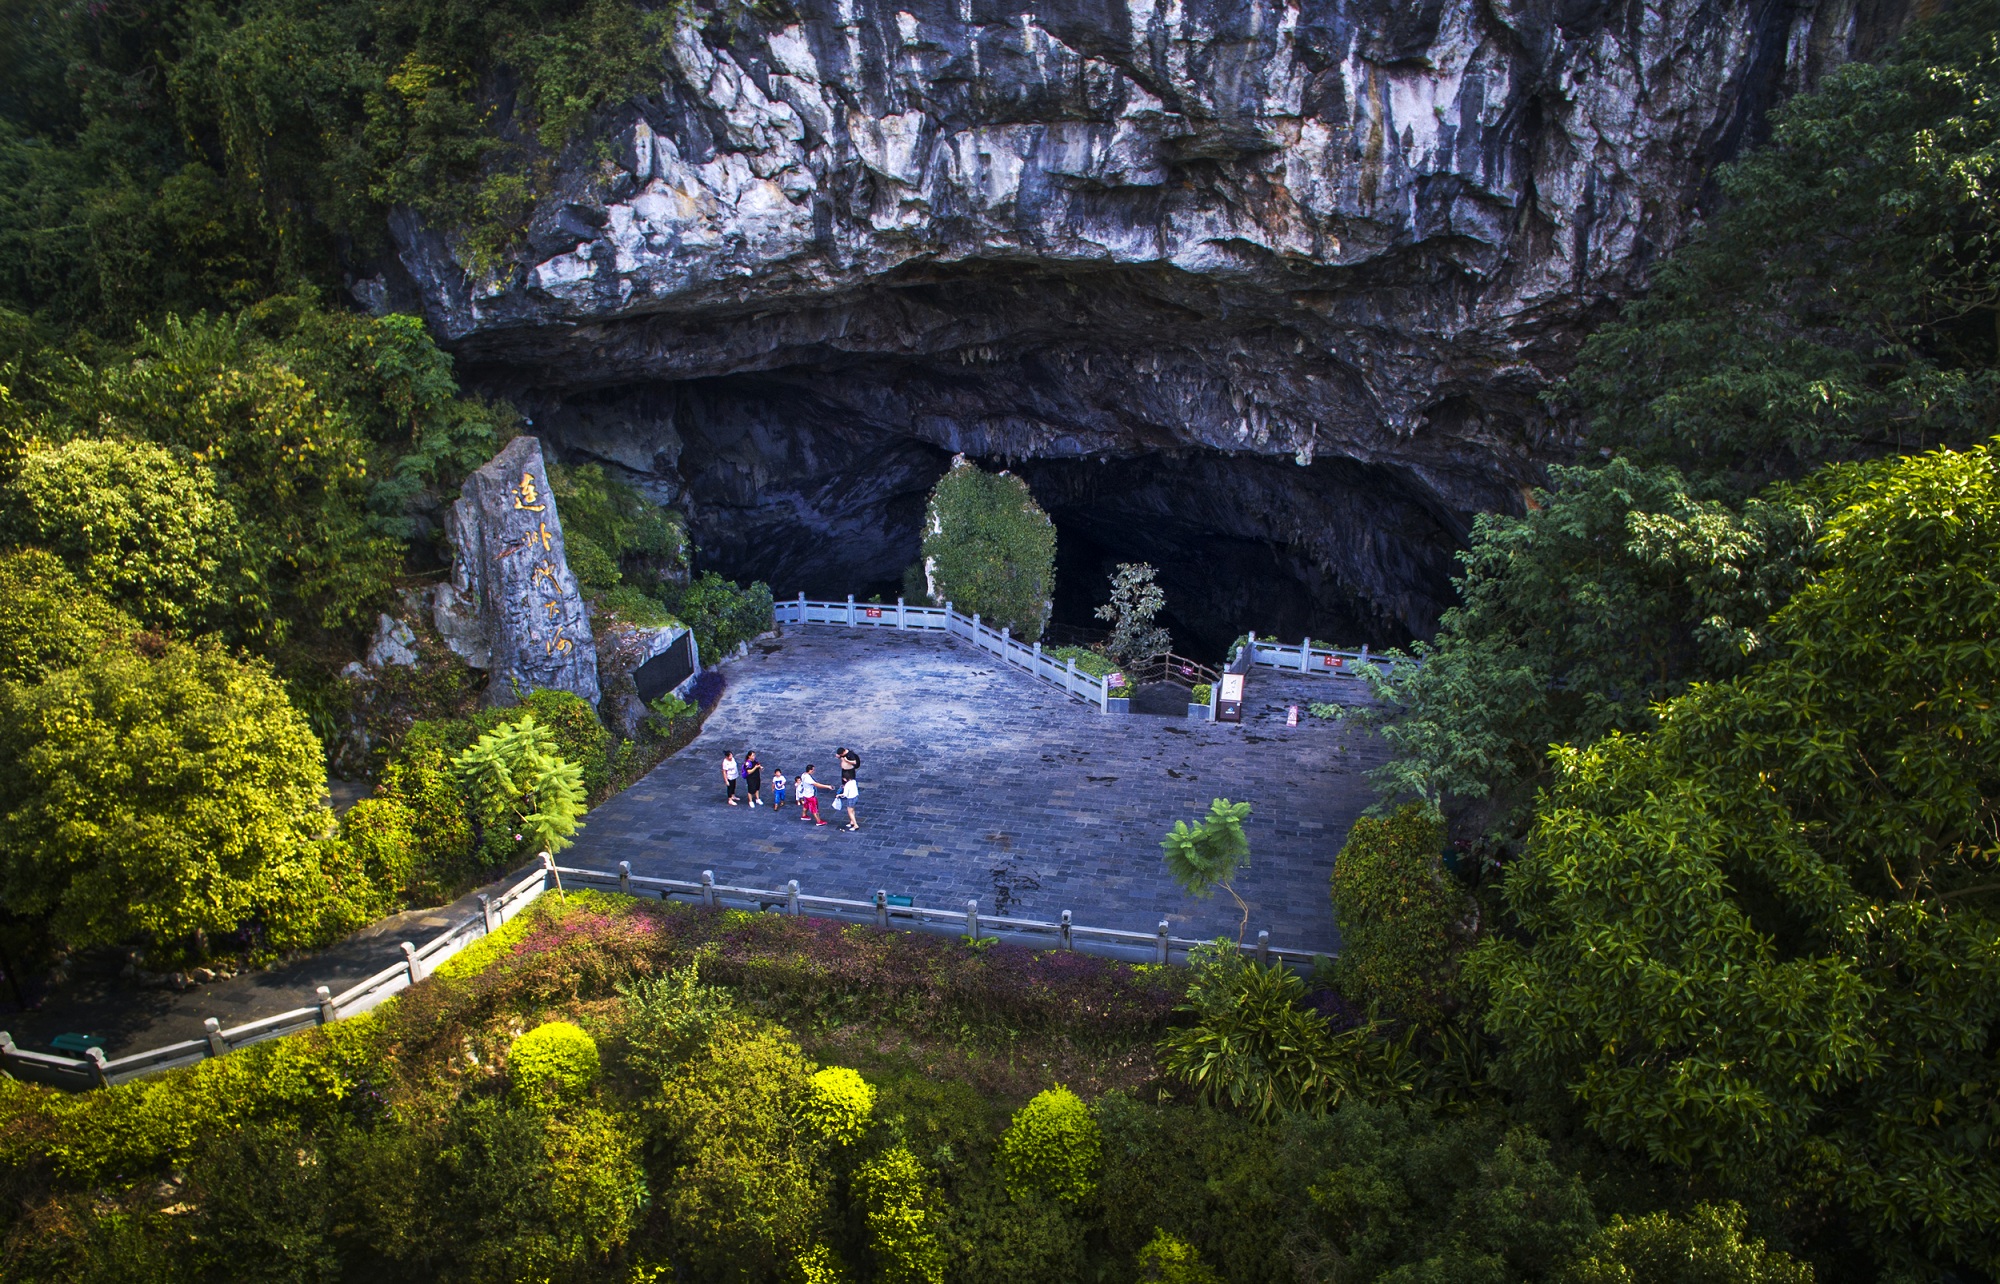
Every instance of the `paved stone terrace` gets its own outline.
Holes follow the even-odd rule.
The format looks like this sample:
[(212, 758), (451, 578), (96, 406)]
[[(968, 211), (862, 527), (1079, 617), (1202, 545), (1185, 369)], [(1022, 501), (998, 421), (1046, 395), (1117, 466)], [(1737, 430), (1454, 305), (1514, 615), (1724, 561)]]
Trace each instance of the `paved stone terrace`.
[[(1237, 883), (1251, 910), (1249, 933), (1269, 928), (1274, 943), (1320, 950), (1337, 948), (1327, 889), (1333, 857), (1353, 820), (1374, 798), (1363, 774), (1385, 756), (1379, 740), (1351, 725), (1310, 719), (1285, 727), (1288, 703), (1365, 699), (1359, 682), (1254, 671), (1241, 727), (1144, 716), (1110, 717), (962, 642), (935, 635), (815, 626), (789, 628), (725, 667), (729, 686), (699, 739), (633, 787), (592, 812), (564, 864), (607, 869), (629, 859), (636, 874), (691, 879), (712, 868), (719, 882), (778, 887), (794, 876), (808, 893), (865, 899), (879, 886), (943, 909), (977, 898), (982, 912), (1053, 920), (1070, 908), (1077, 923), (1149, 932), (1163, 914), (1183, 937), (1233, 933), (1239, 914), (1225, 892), (1206, 903), (1185, 896), (1165, 872), (1158, 840), (1175, 819), (1202, 816), (1214, 796), (1251, 801), (1251, 868)], [(723, 803), (720, 758), (755, 748), (767, 766), (791, 776), (813, 761), (822, 780), (839, 780), (834, 750), (844, 744), (861, 753), (861, 832), (849, 833), (822, 793), (823, 829), (784, 813)]]

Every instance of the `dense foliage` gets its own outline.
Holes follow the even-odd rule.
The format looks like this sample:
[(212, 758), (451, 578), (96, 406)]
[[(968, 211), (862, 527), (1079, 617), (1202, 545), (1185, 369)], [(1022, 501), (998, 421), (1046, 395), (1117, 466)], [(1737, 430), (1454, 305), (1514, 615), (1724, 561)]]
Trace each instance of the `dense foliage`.
[(1989, 1270), (1999, 1265), (2000, 1142), (1988, 1125), (2000, 1079), (2000, 883), (1994, 880), (2000, 717), (2000, 584), (2000, 480), (1992, 447), (1844, 469), (1844, 501), (1820, 545), (1818, 574), (1772, 621), (1772, 655), (1739, 679), (1698, 688), (1663, 707), (1657, 731), (1560, 751), (1560, 780), (1543, 803), (1529, 847), (1506, 884), (1510, 904), (1535, 945), (1490, 944), (1480, 965), (1493, 992), (1490, 1020), (1519, 1066), (1567, 1087), (1601, 1134), (1665, 1160), (1752, 1180), (1808, 1183), (1842, 1202), (1890, 1260), (1921, 1248)]
[[(1673, 1201), (1645, 1178), (1490, 1113), (1441, 1113), (1423, 1096), (1259, 1119), (1194, 1103), (1175, 1079), (1138, 1074), (1082, 1094), (1049, 1087), (1052, 1065), (1086, 1050), (1094, 1067), (1147, 1060), (1178, 982), (1165, 970), (764, 915), (720, 913), (598, 895), (553, 896), (375, 1013), (121, 1088), (74, 1097), (0, 1080), (0, 1279), (182, 1281), (206, 1278), (651, 1280), (1126, 1281), (1610, 1280), (1688, 1245), (1699, 1273), (1635, 1278), (1793, 1284), (1802, 1273), (1764, 1245), (1735, 1208)], [(598, 1062), (562, 1092), (520, 1095), (542, 1038)], [(832, 1133), (813, 1124), (829, 1098), (845, 1103)], [(827, 994), (856, 998), (830, 1022)]]
[(931, 605), (951, 604), (963, 615), (979, 615), (989, 628), (1007, 628), (1023, 643), (1039, 639), (1048, 620), (1054, 588), (1055, 528), (1022, 479), (1008, 472), (988, 473), (960, 455), (933, 489), (926, 510), (920, 556), (925, 598)]

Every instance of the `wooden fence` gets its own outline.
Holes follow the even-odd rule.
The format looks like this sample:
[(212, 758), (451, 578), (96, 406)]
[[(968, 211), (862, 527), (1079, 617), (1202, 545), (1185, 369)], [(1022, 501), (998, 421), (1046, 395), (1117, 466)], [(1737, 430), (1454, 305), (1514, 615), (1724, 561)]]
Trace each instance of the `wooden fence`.
[[(424, 978), (450, 957), (513, 918), (547, 890), (591, 888), (662, 900), (680, 896), (711, 908), (733, 908), (870, 923), (881, 929), (919, 930), (977, 939), (993, 937), (1042, 948), (1058, 948), (1136, 962), (1185, 962), (1187, 951), (1208, 941), (1171, 935), (1165, 918), (1150, 933), (1077, 925), (1066, 909), (1056, 922), (981, 914), (974, 899), (958, 910), (917, 906), (882, 889), (866, 900), (806, 895), (796, 879), (777, 889), (718, 884), (712, 871), (703, 871), (699, 882), (632, 875), (628, 861), (612, 872), (560, 866), (545, 852), (540, 866), (496, 897), (480, 896), (481, 911), (451, 926), (423, 946), (402, 944), (404, 959), (336, 995), (320, 985), (316, 1003), (226, 1029), (209, 1017), (205, 1036), (110, 1060), (95, 1046), (79, 1058), (19, 1049), (8, 1034), (0, 1031), (0, 1069), (17, 1077), (71, 1089), (104, 1087), (222, 1055), (238, 1048), (365, 1012)], [(1313, 965), (1317, 952), (1271, 945), (1268, 930), (1238, 948), (1260, 959), (1300, 967)]]

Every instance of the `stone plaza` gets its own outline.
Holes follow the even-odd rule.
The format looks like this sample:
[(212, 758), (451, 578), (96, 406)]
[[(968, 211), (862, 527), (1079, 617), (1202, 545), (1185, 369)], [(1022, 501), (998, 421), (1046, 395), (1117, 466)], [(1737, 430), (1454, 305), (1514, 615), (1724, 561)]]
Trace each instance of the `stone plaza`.
[[(1226, 892), (1202, 902), (1185, 895), (1166, 873), (1158, 840), (1176, 819), (1198, 819), (1215, 796), (1250, 802), (1250, 865), (1235, 885), (1250, 909), (1248, 935), (1267, 928), (1274, 944), (1319, 951), (1338, 946), (1327, 890), (1333, 859), (1352, 821), (1375, 797), (1363, 774), (1385, 756), (1378, 740), (1352, 723), (1309, 718), (1305, 703), (1364, 701), (1359, 681), (1253, 671), (1241, 726), (1136, 715), (1107, 715), (955, 638), (813, 625), (789, 628), (722, 667), (729, 686), (699, 738), (630, 789), (594, 810), (562, 864), (607, 870), (628, 859), (635, 874), (691, 880), (712, 869), (718, 882), (776, 888), (795, 877), (807, 893), (866, 900), (879, 887), (927, 906), (958, 909), (976, 897), (981, 913), (1054, 920), (1067, 908), (1078, 924), (1150, 932), (1163, 916), (1178, 936), (1234, 934), (1240, 914)], [(765, 798), (774, 767), (792, 778), (810, 762), (821, 781), (839, 782), (835, 750), (844, 745), (861, 753), (861, 831), (849, 832), (823, 792), (821, 829), (785, 812), (725, 805), (720, 763), (725, 751), (756, 750), (765, 765)], [(1301, 705), (1300, 725), (1285, 725), (1293, 703)]]

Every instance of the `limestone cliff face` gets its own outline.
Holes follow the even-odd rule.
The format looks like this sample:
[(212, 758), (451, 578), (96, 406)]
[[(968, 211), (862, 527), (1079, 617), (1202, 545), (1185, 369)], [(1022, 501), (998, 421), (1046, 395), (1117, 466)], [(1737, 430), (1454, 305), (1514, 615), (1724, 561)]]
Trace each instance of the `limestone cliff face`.
[(680, 24), (655, 93), (612, 114), (570, 156), (517, 261), (474, 280), (461, 267), (448, 232), (398, 220), (399, 264), (357, 292), (392, 301), (412, 296), (483, 382), (516, 398), (560, 451), (618, 463), (663, 500), (687, 504), (706, 562), (789, 591), (842, 592), (894, 577), (914, 553), (922, 494), (954, 451), (1021, 464), (1072, 541), (1066, 570), (1090, 579), (1104, 560), (1215, 545), (1228, 572), (1168, 566), (1162, 580), (1197, 632), (1338, 627), (1392, 638), (1432, 627), (1471, 512), (1511, 506), (1566, 444), (1537, 401), (1590, 322), (1640, 286), (1650, 265), (1690, 230), (1713, 164), (1754, 138), (1770, 105), (1890, 38), (1906, 16), (1902, 0), (1602, 4), (1581, 0), (1043, 0), (1029, 7), (972, 0), (790, 0)]

